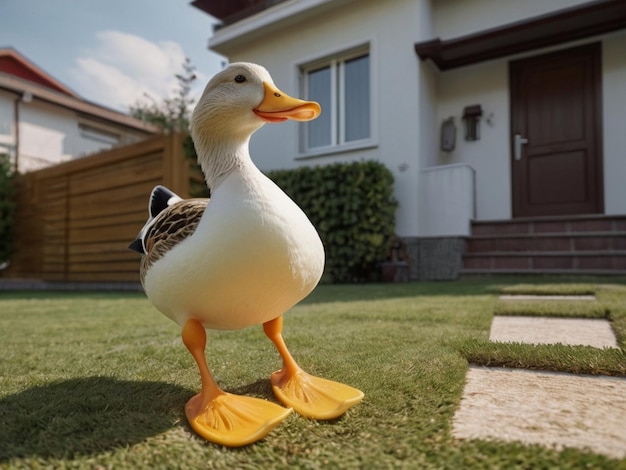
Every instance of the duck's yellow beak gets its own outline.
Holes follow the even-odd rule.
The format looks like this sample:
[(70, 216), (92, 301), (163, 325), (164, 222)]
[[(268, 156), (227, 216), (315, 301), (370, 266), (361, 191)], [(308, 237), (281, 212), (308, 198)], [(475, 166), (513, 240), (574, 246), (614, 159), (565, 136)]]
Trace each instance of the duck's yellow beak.
[(298, 121), (307, 121), (317, 118), (321, 112), (321, 108), (318, 103), (311, 101), (306, 101), (291, 97), (283, 93), (275, 87), (267, 82), (263, 82), (265, 93), (264, 98), (254, 112), (265, 121), (272, 123), (282, 122), (291, 119)]

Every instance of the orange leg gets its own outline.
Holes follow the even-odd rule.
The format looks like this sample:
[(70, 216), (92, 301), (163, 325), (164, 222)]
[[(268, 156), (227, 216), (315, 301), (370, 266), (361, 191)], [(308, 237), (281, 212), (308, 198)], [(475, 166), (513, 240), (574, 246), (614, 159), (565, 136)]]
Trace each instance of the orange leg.
[(183, 341), (197, 363), (201, 378), (202, 388), (200, 393), (189, 400), (184, 408), (191, 427), (201, 436), (209, 441), (228, 446), (241, 446), (252, 443), (263, 438), (290, 413), (292, 409), (287, 409), (265, 400), (226, 393), (220, 389), (209, 371), (204, 352), (206, 343), (206, 331), (200, 322), (196, 320), (188, 320), (184, 326), (182, 332)]
[(364, 396), (363, 392), (350, 386), (313, 376), (303, 371), (297, 364), (288, 350), (282, 336), (283, 317), (279, 317), (264, 324), (264, 332), (273, 343), (281, 356), (283, 363), (282, 369), (273, 373), (271, 379), (274, 393), (281, 402), (306, 417), (316, 419), (333, 419), (339, 417), (348, 409), (362, 400)]
[(186, 408), (190, 408), (193, 402), (194, 411), (204, 408), (212, 401), (225, 394), (219, 387), (213, 378), (209, 370), (205, 355), (206, 339), (206, 331), (199, 321), (195, 320), (188, 320), (184, 326), (182, 332), (182, 338), (185, 345), (192, 355), (199, 369), (201, 380), (202, 389), (200, 394), (190, 400)]

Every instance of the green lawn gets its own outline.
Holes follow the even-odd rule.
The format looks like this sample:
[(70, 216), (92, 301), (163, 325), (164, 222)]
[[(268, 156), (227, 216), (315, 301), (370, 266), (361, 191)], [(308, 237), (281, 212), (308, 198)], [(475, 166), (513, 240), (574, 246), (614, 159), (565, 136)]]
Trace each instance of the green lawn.
[[(196, 366), (180, 339), (180, 328), (155, 310), (141, 293), (0, 293), (0, 468), (222, 468), (227, 469), (296, 468), (626, 468), (626, 461), (617, 462), (598, 455), (572, 450), (557, 452), (536, 446), (475, 441), (456, 441), (451, 434), (451, 421), (461, 396), (468, 359), (477, 363), (626, 375), (626, 282), (622, 279), (585, 280), (584, 291), (595, 293), (599, 299), (588, 315), (610, 317), (623, 349), (614, 351), (562, 346), (492, 345), (487, 341), (493, 312), (504, 309), (497, 294), (522, 283), (519, 279), (472, 279), (458, 282), (320, 286), (309, 298), (286, 315), (284, 335), (290, 349), (304, 370), (358, 387), (365, 392), (365, 400), (338, 420), (316, 423), (293, 413), (264, 440), (240, 449), (228, 449), (205, 442), (190, 431), (183, 410), (184, 402), (200, 388)], [(237, 331), (208, 333), (207, 358), (220, 385), (228, 391), (273, 400), (268, 376), (280, 366), (280, 358), (259, 327)], [(565, 279), (523, 278), (523, 291), (580, 293)], [(538, 302), (536, 314), (552, 314), (544, 302)]]

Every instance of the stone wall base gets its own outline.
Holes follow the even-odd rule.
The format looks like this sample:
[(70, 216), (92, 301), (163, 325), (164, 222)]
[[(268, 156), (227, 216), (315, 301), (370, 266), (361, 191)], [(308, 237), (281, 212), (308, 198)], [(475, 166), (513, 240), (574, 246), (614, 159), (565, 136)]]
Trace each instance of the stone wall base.
[(402, 240), (406, 246), (409, 259), (409, 280), (454, 280), (458, 278), (463, 265), (462, 257), (465, 249), (466, 240), (462, 237), (430, 237), (426, 238), (414, 237), (403, 237)]

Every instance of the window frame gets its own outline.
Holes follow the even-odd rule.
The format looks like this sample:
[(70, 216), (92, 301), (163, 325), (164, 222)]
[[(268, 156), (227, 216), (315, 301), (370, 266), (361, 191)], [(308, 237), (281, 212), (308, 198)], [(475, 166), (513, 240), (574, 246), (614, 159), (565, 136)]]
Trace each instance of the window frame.
[[(304, 61), (296, 65), (300, 92), (305, 99), (309, 99), (308, 84), (308, 73), (326, 67), (330, 67), (331, 77), (331, 93), (330, 100), (332, 104), (330, 111), (323, 108), (322, 112), (330, 112), (331, 141), (329, 145), (311, 148), (308, 145), (308, 123), (300, 124), (299, 143), (299, 155), (296, 159), (303, 159), (375, 147), (377, 146), (376, 122), (377, 111), (376, 113), (377, 102), (375, 94), (376, 85), (374, 48), (371, 41), (354, 46), (343, 48), (312, 60)], [(345, 62), (368, 55), (369, 65), (369, 137), (357, 140), (346, 142), (345, 137), (346, 128), (345, 121)]]

